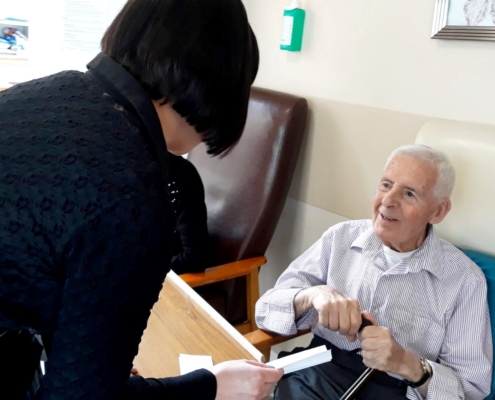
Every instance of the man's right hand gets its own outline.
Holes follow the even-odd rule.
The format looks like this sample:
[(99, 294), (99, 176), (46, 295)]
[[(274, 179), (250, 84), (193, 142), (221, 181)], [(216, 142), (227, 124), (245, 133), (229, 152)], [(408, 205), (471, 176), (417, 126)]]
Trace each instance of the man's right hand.
[(283, 370), (273, 369), (260, 362), (243, 360), (238, 360), (234, 361), (229, 361), (217, 364), (211, 370), (217, 380), (217, 395), (215, 400), (260, 400), (270, 394), (276, 382), (280, 380), (283, 375)]
[(318, 321), (322, 326), (346, 336), (349, 341), (355, 341), (362, 322), (361, 311), (358, 301), (344, 295), (336, 289), (325, 285), (321, 285), (302, 290), (296, 296), (294, 303), (297, 318), (313, 307), (318, 313)]

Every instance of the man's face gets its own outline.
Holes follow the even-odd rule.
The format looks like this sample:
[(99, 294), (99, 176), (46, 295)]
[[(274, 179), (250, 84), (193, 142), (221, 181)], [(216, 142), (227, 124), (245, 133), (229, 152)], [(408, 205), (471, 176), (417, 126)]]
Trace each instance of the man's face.
[(433, 224), (441, 222), (450, 209), (450, 199), (437, 199), (434, 195), (434, 189), (437, 179), (437, 170), (434, 164), (406, 155), (399, 155), (392, 159), (385, 171), (375, 196), (373, 210), (373, 225), (375, 234), (380, 238), (385, 245), (397, 251), (404, 252), (411, 251), (421, 246), (426, 235), (426, 229), (428, 222)]

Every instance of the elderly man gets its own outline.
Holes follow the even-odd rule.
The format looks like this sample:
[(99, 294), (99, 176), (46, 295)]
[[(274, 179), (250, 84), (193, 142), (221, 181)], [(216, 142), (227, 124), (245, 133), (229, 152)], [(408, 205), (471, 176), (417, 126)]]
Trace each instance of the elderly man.
[[(314, 335), (310, 348), (323, 344), (332, 349), (333, 361), (288, 375), (278, 384), (274, 399), (338, 399), (368, 366), (377, 370), (370, 381), (355, 398), (365, 400), (424, 399), (484, 399), (490, 392), (493, 350), (487, 299), (487, 285), (482, 271), (453, 245), (435, 236), (433, 226), (443, 220), (451, 208), (450, 198), (456, 174), (443, 153), (422, 145), (408, 145), (396, 149), (389, 158), (374, 199), (372, 220), (350, 221), (333, 226), (308, 250), (291, 264), (278, 280), (274, 289), (269, 290), (257, 303), (256, 320), (259, 328), (285, 335), (311, 327)], [(364, 318), (374, 323), (358, 332)]]

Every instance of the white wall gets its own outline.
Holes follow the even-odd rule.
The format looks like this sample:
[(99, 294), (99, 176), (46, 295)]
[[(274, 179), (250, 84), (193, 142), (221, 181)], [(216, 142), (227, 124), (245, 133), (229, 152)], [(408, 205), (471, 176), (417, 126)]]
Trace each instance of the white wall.
[[(30, 20), (29, 40), (30, 50), (28, 62), (0, 59), (0, 86), (8, 82), (20, 82), (40, 77), (68, 69), (84, 70), (87, 63), (95, 56), (97, 52), (69, 52), (62, 50), (64, 33), (63, 29), (64, 17), (64, 0), (14, 0), (28, 8), (26, 15)], [(125, 3), (125, 0), (101, 0), (104, 16), (108, 24), (112, 21), (115, 16)], [(8, 13), (12, 13), (11, 9), (15, 11), (15, 7), (10, 7)], [(3, 11), (0, 5), (0, 17)], [(101, 29), (102, 35), (106, 26)]]
[(261, 51), (261, 67), (257, 81), (258, 85), (287, 91), (311, 97), (323, 98), (449, 119), (495, 124), (495, 115), (491, 106), (495, 85), (493, 70), (495, 63), (495, 43), (475, 41), (453, 41), (430, 39), (435, 0), (417, 0), (410, 2), (391, 0), (355, 0), (351, 1), (331, 0), (300, 0), (307, 12), (303, 51), (299, 54), (293, 54), (279, 50), (283, 8), (290, 0), (244, 0), (245, 5), (253, 28), (258, 37)]

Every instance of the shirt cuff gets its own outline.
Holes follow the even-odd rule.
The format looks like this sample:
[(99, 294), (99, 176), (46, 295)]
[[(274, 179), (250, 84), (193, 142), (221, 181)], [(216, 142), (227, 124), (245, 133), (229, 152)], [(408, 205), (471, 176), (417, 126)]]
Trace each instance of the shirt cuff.
[(433, 374), (429, 382), (426, 400), (458, 400), (462, 392), (459, 381), (455, 373), (449, 368), (436, 362), (427, 361), (432, 366)]
[[(289, 335), (297, 333), (300, 320), (296, 326), (295, 317), (294, 300), (297, 294), (304, 289), (298, 288), (292, 289), (279, 289), (270, 294), (268, 301), (264, 304), (260, 305), (261, 328), (282, 335)], [(265, 314), (263, 319), (262, 314)]]

